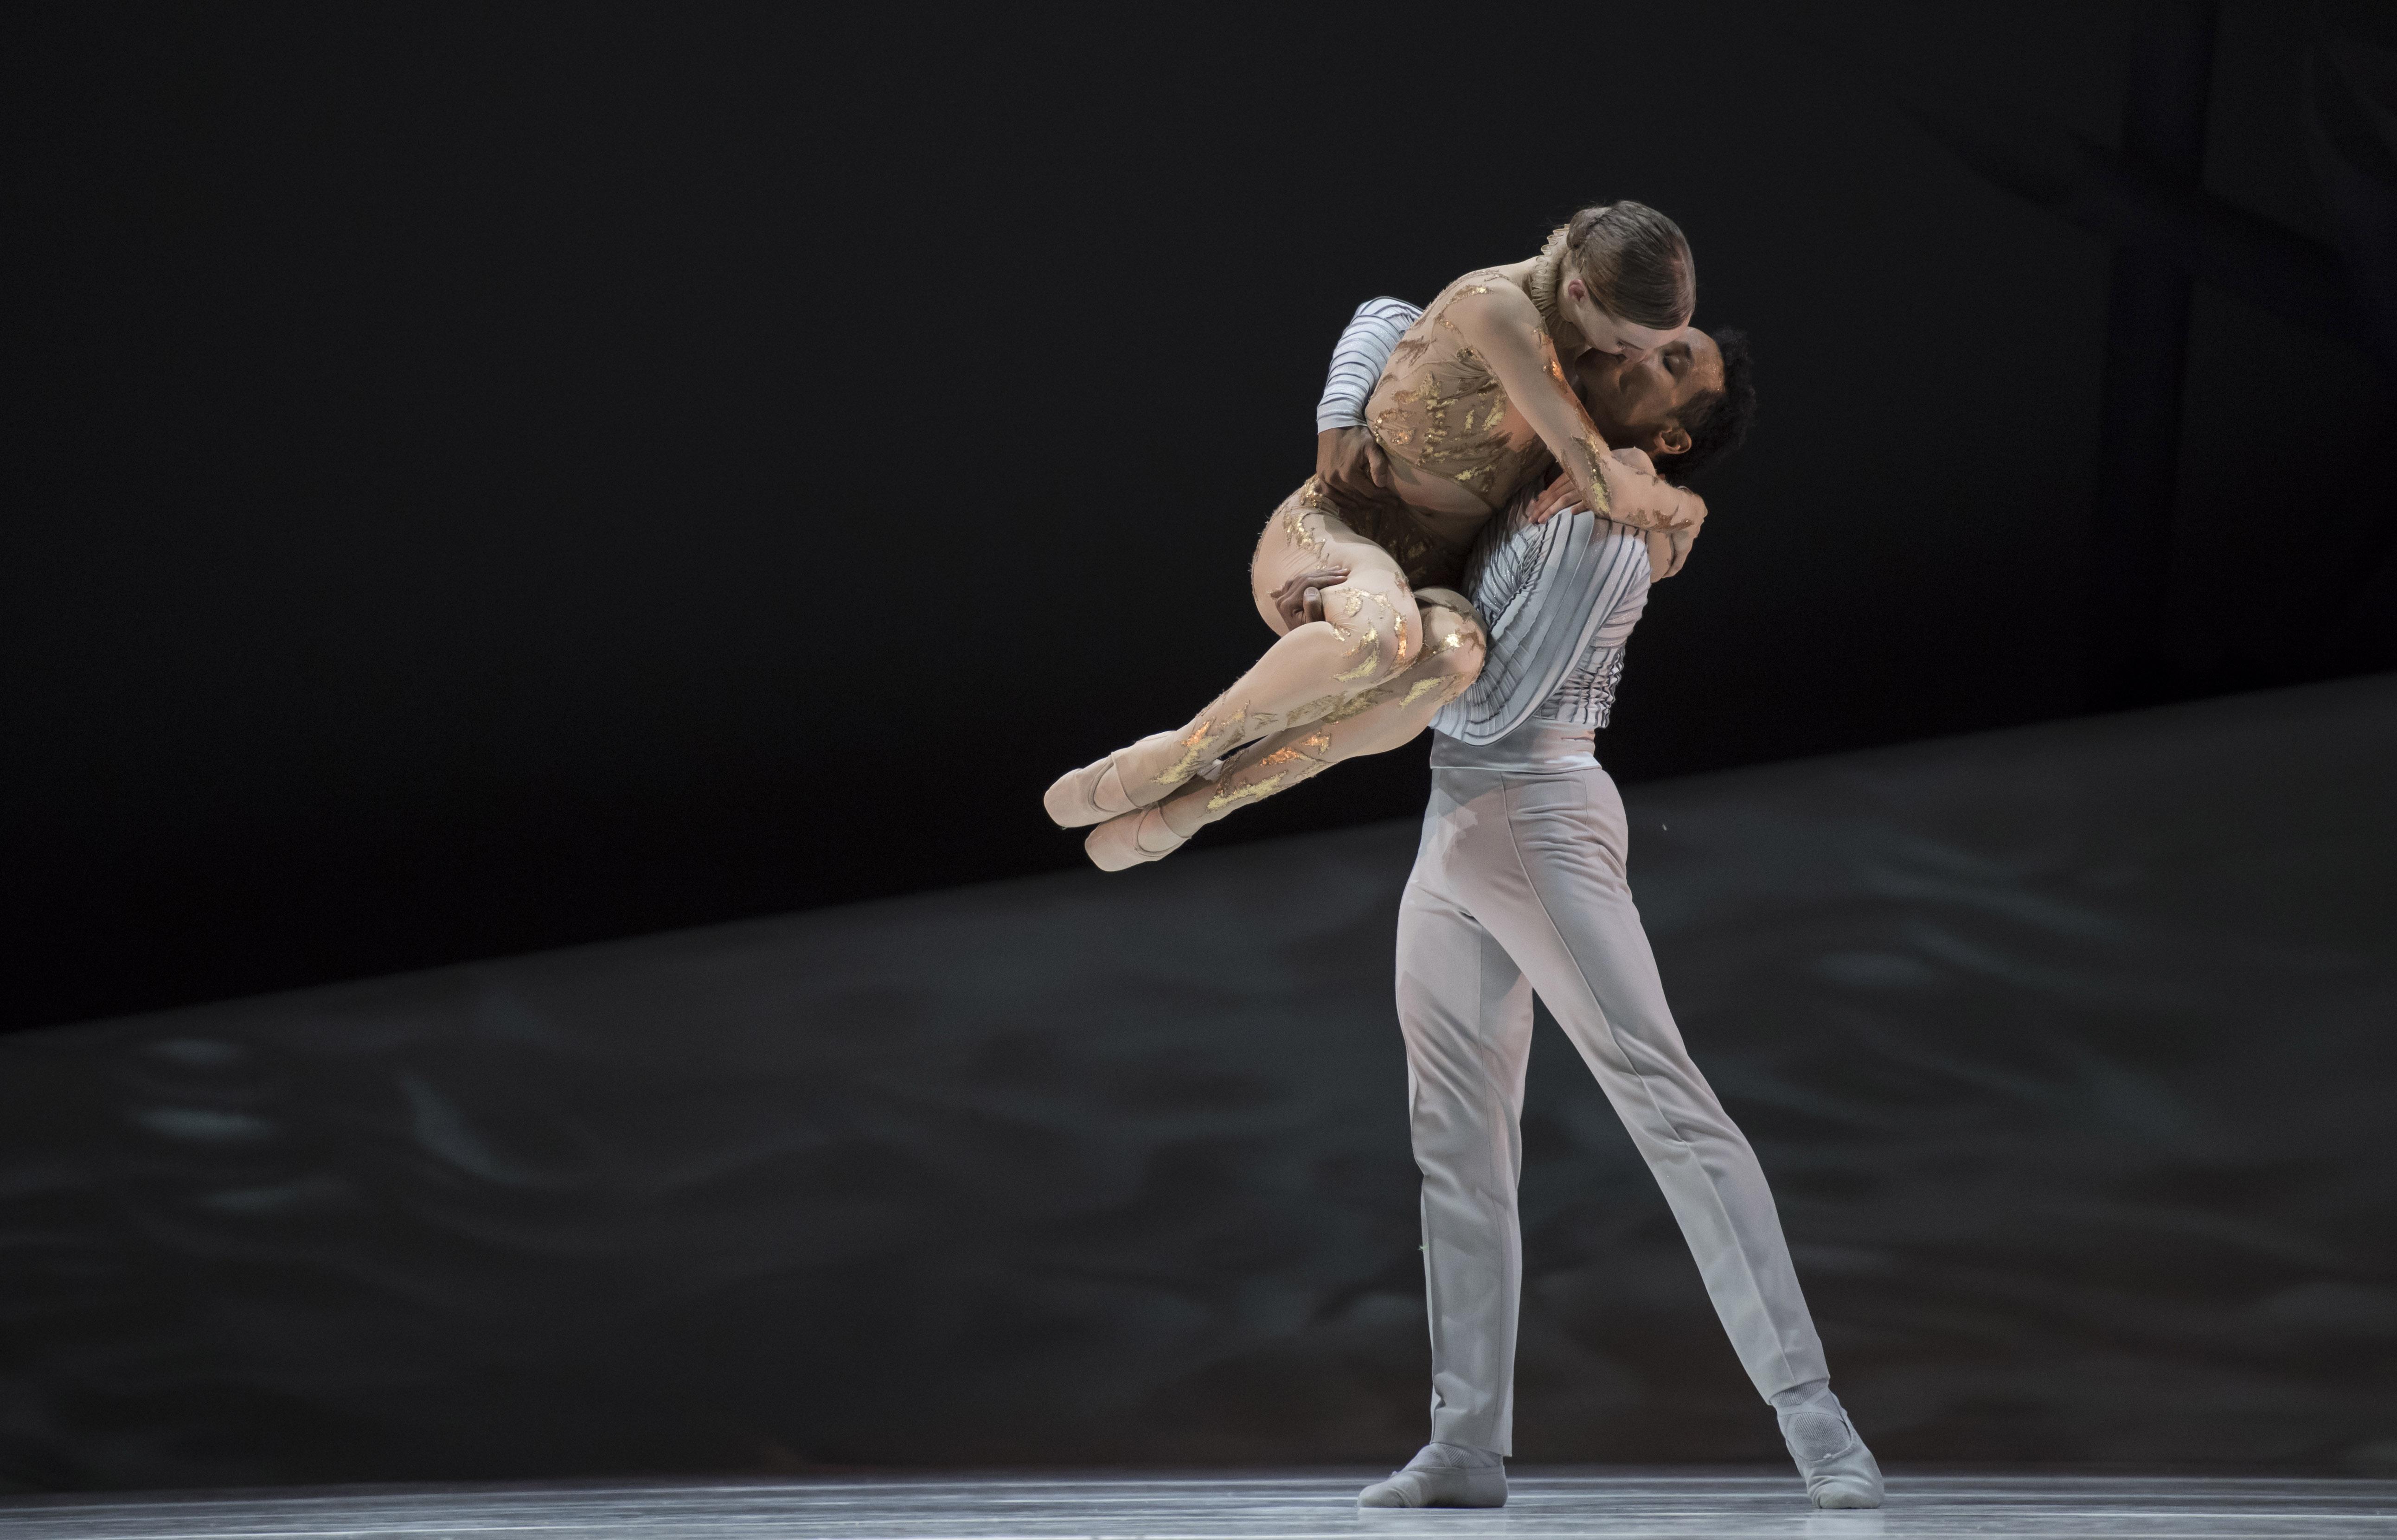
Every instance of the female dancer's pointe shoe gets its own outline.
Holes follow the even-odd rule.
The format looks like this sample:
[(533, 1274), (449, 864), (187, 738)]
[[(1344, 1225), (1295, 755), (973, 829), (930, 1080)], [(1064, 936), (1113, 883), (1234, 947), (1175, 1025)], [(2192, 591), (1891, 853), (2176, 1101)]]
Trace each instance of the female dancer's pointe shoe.
[(1804, 1477), (1811, 1500), (1817, 1508), (1878, 1508), (1883, 1501), (1883, 1480), (1876, 1463), (1836, 1397), (1826, 1387), (1793, 1409), (1778, 1412), (1780, 1425), (1792, 1457)]
[(1055, 781), (1044, 795), (1044, 808), (1056, 825), (1066, 828), (1092, 825), (1134, 810), (1134, 805), (1123, 790), (1114, 753), (1090, 765), (1067, 773)]
[(1358, 1501), (1359, 1507), (1504, 1507), (1507, 1495), (1505, 1469), (1498, 1456), (1480, 1450), (1463, 1451), (1453, 1445), (1428, 1444), (1406, 1466), (1360, 1492)]
[(1093, 824), (1164, 799), (1183, 783), (1164, 786), (1153, 779), (1127, 781), (1120, 763), (1129, 755), (1135, 768), (1145, 763), (1160, 763), (1184, 748), (1184, 741), (1173, 731), (1153, 734), (1091, 764), (1059, 778), (1044, 795), (1044, 807), (1058, 826), (1069, 828)]
[(1161, 808), (1152, 807), (1126, 812), (1099, 824), (1086, 838), (1085, 849), (1091, 862), (1103, 871), (1120, 871), (1141, 864), (1160, 860), (1186, 842), (1186, 837), (1175, 834), (1166, 823)]

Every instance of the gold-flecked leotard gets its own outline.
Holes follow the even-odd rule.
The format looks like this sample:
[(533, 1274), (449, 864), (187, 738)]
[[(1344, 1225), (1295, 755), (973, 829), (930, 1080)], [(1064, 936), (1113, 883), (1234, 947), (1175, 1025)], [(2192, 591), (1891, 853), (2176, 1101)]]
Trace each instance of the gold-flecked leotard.
[(1397, 345), (1367, 406), (1368, 425), (1386, 452), (1426, 480), (1440, 482), (1471, 494), (1486, 511), (1494, 512), (1554, 465), (1548, 449), (1528, 421), (1511, 408), (1504, 388), (1480, 355), (1462, 336), (1447, 311), (1461, 297), (1488, 293), (1496, 276), (1478, 272), (1453, 283)]

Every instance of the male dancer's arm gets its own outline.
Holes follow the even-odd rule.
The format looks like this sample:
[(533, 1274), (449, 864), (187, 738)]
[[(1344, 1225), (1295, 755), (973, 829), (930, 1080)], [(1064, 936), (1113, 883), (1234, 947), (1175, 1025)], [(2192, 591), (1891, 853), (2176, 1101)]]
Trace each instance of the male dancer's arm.
[[(1366, 424), (1365, 407), (1395, 347), (1422, 314), (1421, 308), (1394, 298), (1379, 297), (1360, 304), (1336, 342), (1325, 387), (1316, 413), (1319, 431), (1315, 475), (1329, 487), (1368, 498), (1389, 489), (1392, 483), (1386, 456)], [(1293, 575), (1271, 597), (1289, 628), (1323, 618), (1319, 591), (1347, 579), (1346, 568), (1321, 568)]]
[(1392, 486), (1386, 455), (1366, 426), (1365, 407), (1396, 345), (1422, 315), (1420, 307), (1386, 296), (1360, 304), (1336, 343), (1325, 388), (1316, 412), (1319, 435), (1315, 474), (1332, 488), (1366, 496)]

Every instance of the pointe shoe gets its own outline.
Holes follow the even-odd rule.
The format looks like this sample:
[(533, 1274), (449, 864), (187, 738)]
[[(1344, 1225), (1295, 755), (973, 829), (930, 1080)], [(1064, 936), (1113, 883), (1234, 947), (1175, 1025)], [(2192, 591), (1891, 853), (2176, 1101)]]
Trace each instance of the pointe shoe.
[(1816, 1508), (1878, 1508), (1883, 1501), (1883, 1479), (1874, 1459), (1836, 1397), (1826, 1386), (1797, 1407), (1777, 1413), (1788, 1450), (1805, 1480), (1810, 1498)]
[(1135, 805), (1124, 791), (1114, 753), (1093, 763), (1059, 777), (1044, 794), (1044, 808), (1054, 823), (1064, 828), (1088, 826), (1135, 810)]
[(1360, 1507), (1504, 1507), (1507, 1495), (1504, 1467), (1495, 1455), (1489, 1455), (1490, 1464), (1466, 1465), (1454, 1463), (1448, 1445), (1428, 1444), (1404, 1467), (1361, 1490), (1357, 1502)]
[[(1059, 778), (1044, 795), (1044, 808), (1058, 826), (1069, 828), (1090, 825), (1163, 800), (1184, 783), (1180, 776), (1169, 783), (1143, 777), (1138, 766), (1185, 764), (1189, 743), (1173, 730), (1149, 735), (1093, 763)], [(1135, 768), (1130, 772), (1122, 768), (1127, 759)], [(1159, 769), (1151, 774), (1169, 773)]]
[(1187, 837), (1174, 833), (1167, 824), (1160, 808), (1153, 807), (1125, 812), (1097, 825), (1085, 839), (1085, 850), (1092, 863), (1103, 871), (1120, 871), (1141, 864), (1160, 860), (1185, 843)]

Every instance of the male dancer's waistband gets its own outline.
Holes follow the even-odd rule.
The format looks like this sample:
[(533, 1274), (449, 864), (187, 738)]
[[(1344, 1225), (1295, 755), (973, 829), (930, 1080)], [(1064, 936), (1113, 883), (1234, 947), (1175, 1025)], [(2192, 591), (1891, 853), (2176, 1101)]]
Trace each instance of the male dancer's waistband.
[(1487, 744), (1471, 744), (1435, 730), (1429, 760), (1433, 770), (1495, 770), (1520, 773), (1557, 772), (1588, 769), (1597, 765), (1594, 753), (1595, 729), (1591, 727), (1533, 718)]

